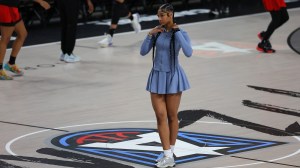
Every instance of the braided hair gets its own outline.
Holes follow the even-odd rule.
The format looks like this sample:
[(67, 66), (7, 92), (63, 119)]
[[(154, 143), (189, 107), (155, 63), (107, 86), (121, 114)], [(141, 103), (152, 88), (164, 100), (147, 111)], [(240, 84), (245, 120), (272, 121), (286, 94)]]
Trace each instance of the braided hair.
[[(176, 31), (172, 30), (171, 40), (169, 50), (170, 55), (170, 59), (173, 63), (173, 67), (175, 70), (175, 60), (176, 62), (175, 53), (175, 35)], [(175, 18), (174, 15), (175, 14), (173, 6), (169, 3), (166, 3), (159, 7), (159, 10), (165, 13), (167, 13), (172, 12), (173, 14), (173, 23), (175, 23), (174, 18)], [(153, 53), (152, 55), (153, 67), (154, 65), (155, 50), (156, 42), (157, 40), (161, 33), (162, 32), (158, 32), (155, 37), (153, 41)], [(172, 71), (173, 71), (171, 67), (171, 72), (173, 75)]]

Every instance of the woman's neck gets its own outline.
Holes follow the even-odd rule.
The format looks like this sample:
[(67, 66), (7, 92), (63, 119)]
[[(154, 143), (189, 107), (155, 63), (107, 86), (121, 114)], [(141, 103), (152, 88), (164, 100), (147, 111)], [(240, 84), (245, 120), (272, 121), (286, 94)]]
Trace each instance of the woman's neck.
[(166, 31), (169, 32), (172, 28), (174, 24), (175, 23), (171, 22), (165, 25), (165, 27)]

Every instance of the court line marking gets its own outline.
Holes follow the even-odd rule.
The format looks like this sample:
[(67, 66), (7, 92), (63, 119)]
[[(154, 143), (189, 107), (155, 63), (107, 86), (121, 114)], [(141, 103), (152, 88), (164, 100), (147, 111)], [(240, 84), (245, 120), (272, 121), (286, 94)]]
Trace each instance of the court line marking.
[[(116, 124), (129, 123), (152, 123), (157, 121), (151, 120), (146, 120), (144, 121), (125, 121), (111, 122), (93, 123), (88, 124), (84, 124), (69, 126), (58, 127), (54, 129), (61, 129), (79, 127), (89, 126), (98, 125)], [(13, 139), (6, 144), (5, 146), (5, 150), (10, 154), (14, 156), (19, 156), (11, 150), (11, 148), (12, 144), (19, 140), (28, 136), (45, 132), (50, 131), (52, 131), (49, 129), (44, 130), (38, 131), (23, 135)], [(256, 162), (252, 163), (236, 165), (219, 167), (210, 167), (213, 168), (225, 168), (242, 167), (246, 166), (262, 164), (266, 164), (266, 162)], [(285, 159), (296, 155), (300, 153), (300, 149), (297, 150), (297, 151), (288, 155), (278, 158), (270, 160), (268, 160), (268, 162), (272, 162)], [(234, 125), (230, 123), (216, 122), (212, 122), (198, 121), (195, 123), (214, 124), (232, 125)], [(300, 142), (300, 136), (291, 136)]]

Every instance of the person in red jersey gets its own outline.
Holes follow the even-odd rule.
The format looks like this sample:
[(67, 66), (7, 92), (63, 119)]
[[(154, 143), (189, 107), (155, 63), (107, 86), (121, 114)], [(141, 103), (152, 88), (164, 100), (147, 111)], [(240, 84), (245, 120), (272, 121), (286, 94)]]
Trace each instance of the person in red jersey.
[[(13, 72), (14, 74), (18, 76), (22, 76), (24, 74), (23, 73), (18, 67), (15, 63), (18, 54), (25, 40), (27, 35), (27, 31), (19, 11), (18, 6), (20, 2), (20, 0), (0, 0), (0, 28), (1, 32), (0, 49), (0, 80), (12, 80), (13, 78), (7, 74), (5, 70)], [(12, 49), (9, 61), (3, 67), (3, 63), (7, 48), (7, 46), (10, 40), (13, 33), (14, 32), (16, 32), (17, 36), (12, 46)], [(38, 3), (45, 9), (49, 9), (51, 7), (50, 6), (46, 1), (42, 0), (32, 0)]]
[(289, 20), (289, 16), (286, 7), (287, 7), (285, 2), (283, 1), (285, 0), (265, 0), (261, 1), (263, 2), (265, 8), (271, 15), (272, 19), (266, 31), (263, 31), (258, 34), (258, 36), (261, 41), (257, 46), (257, 50), (262, 52), (269, 53), (274, 53), (275, 51), (272, 47), (272, 46), (269, 40), (272, 35), (276, 29), (283, 25), (283, 24)]

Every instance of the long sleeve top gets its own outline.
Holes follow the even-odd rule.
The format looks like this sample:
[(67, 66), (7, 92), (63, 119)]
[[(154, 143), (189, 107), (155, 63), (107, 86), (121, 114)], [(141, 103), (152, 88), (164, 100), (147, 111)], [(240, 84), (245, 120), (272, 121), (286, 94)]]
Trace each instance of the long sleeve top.
[[(162, 32), (159, 36), (156, 41), (156, 48), (155, 53), (154, 64), (153, 69), (159, 71), (167, 72), (171, 71), (172, 66), (176, 67), (179, 65), (178, 58), (179, 52), (181, 48), (185, 56), (190, 57), (192, 56), (192, 52), (193, 52), (189, 36), (188, 35), (186, 31), (180, 30), (175, 33), (175, 60), (170, 55), (170, 45), (171, 41), (172, 31), (168, 32)], [(145, 56), (151, 50), (153, 46), (153, 42), (155, 39), (155, 35), (151, 36), (153, 37), (148, 36), (145, 38), (143, 42), (140, 51), (140, 55)]]

